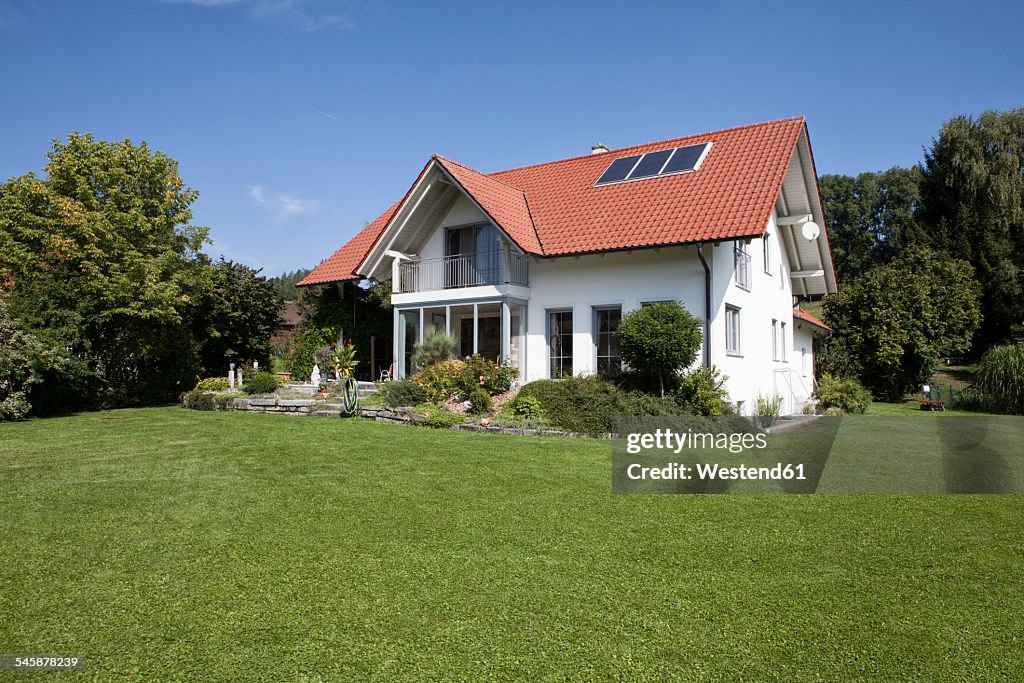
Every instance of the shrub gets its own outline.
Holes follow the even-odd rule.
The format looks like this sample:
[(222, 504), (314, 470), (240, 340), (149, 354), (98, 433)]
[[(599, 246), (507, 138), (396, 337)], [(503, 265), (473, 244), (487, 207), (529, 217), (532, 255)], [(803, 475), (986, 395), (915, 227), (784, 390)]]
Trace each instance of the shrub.
[(994, 347), (983, 355), (976, 378), (976, 386), (991, 409), (995, 412), (1017, 414), (1024, 414), (1024, 344), (1017, 344)]
[(664, 396), (666, 383), (671, 385), (680, 371), (693, 364), (703, 337), (701, 319), (691, 314), (677, 301), (653, 304), (630, 312), (623, 317), (618, 330), (620, 350), (623, 360), (638, 371), (657, 379), (660, 395)]
[(430, 404), (422, 404), (415, 407), (415, 412), (426, 415), (426, 420), (418, 424), (429, 427), (435, 428), (446, 429), (457, 424), (461, 424), (466, 422), (466, 417), (462, 415), (447, 410), (442, 407)]
[(975, 412), (982, 412), (995, 411), (995, 406), (990, 405), (990, 403), (981, 392), (976, 385), (966, 387), (960, 391), (953, 394), (948, 404), (948, 408), (959, 410)]
[(182, 395), (182, 403), (185, 408), (203, 411), (215, 411), (217, 407), (214, 394), (210, 392), (206, 392), (198, 390), (193, 390)]
[(195, 390), (202, 391), (224, 391), (230, 388), (229, 379), (225, 376), (220, 377), (210, 377), (199, 381), (194, 388)]
[(331, 342), (335, 341), (338, 334), (336, 328), (328, 327), (307, 327), (298, 332), (294, 339), (289, 365), (289, 370), (294, 378), (298, 379), (310, 377), (314, 361), (314, 353), (318, 347), (329, 346)]
[(767, 397), (758, 394), (755, 400), (755, 419), (759, 427), (766, 429), (775, 425), (778, 421), (780, 414), (782, 402), (782, 398), (778, 395)]
[(854, 414), (864, 414), (872, 400), (871, 393), (854, 378), (843, 379), (826, 372), (817, 382), (816, 394), (822, 407), (826, 409), (836, 407), (845, 413)]
[(824, 411), (824, 416), (837, 417), (845, 415), (845, 411), (837, 406), (831, 406)]
[(412, 376), (411, 381), (421, 388), (429, 402), (440, 402), (449, 399), (462, 392), (469, 393), (463, 388), (466, 364), (459, 360), (446, 360), (429, 366)]
[(415, 406), (424, 402), (426, 398), (422, 389), (416, 384), (409, 380), (394, 380), (383, 384), (373, 397), (382, 404), (391, 407), (398, 407)]
[(479, 388), (474, 390), (469, 394), (470, 408), (474, 414), (484, 414), (489, 412), (492, 406), (492, 401), (491, 396), (485, 388)]
[(270, 394), (277, 390), (279, 386), (279, 381), (277, 377), (271, 373), (263, 371), (259, 371), (245, 382), (241, 388), (244, 393), (249, 394)]
[(561, 430), (590, 434), (610, 433), (613, 418), (624, 414), (620, 393), (612, 383), (595, 376), (568, 377), (562, 380), (540, 380), (526, 384), (520, 391), (518, 401), (532, 396), (537, 399), (551, 425)]
[(518, 378), (518, 369), (497, 364), (479, 355), (466, 357), (462, 380), (461, 390), (469, 396), (475, 388), (482, 387), (491, 395), (499, 394), (508, 390), (514, 380)]
[(539, 400), (534, 396), (530, 395), (524, 396), (520, 394), (507, 406), (507, 412), (511, 417), (532, 420), (543, 420), (544, 416), (544, 411)]
[(723, 406), (727, 397), (725, 386), (726, 377), (715, 367), (710, 368), (700, 367), (684, 375), (674, 393), (676, 399), (679, 404), (685, 407), (693, 414), (705, 416), (718, 416), (723, 414)]
[(0, 421), (17, 421), (22, 420), (27, 416), (31, 409), (31, 405), (28, 401), (24, 392), (15, 392), (0, 400)]
[(690, 413), (671, 396), (661, 397), (638, 391), (621, 392), (619, 396), (619, 403), (621, 407), (620, 415), (636, 417), (649, 417), (678, 416)]
[(424, 332), (423, 340), (415, 344), (411, 359), (411, 363), (414, 368), (425, 369), (435, 364), (454, 358), (457, 352), (458, 344), (456, 339), (443, 330), (437, 328), (433, 328)]

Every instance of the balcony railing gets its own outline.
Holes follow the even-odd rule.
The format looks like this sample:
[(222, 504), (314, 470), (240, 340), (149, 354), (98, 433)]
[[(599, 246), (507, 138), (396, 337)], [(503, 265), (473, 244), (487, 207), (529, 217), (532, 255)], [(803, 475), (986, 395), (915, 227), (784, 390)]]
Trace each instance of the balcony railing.
[(528, 259), (523, 255), (511, 252), (495, 251), (464, 254), (414, 261), (404, 261), (399, 264), (399, 279), (397, 291), (403, 293), (503, 284), (528, 285)]
[(734, 247), (734, 275), (737, 286), (746, 291), (751, 291), (751, 269), (750, 267), (751, 259), (750, 255), (738, 247)]

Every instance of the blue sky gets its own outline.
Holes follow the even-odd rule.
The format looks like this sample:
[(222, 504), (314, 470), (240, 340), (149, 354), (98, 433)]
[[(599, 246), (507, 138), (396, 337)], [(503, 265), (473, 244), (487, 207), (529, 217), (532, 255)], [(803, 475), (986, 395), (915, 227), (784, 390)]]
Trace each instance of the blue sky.
[(4, 64), (0, 113), (0, 179), (42, 169), (51, 139), (79, 129), (102, 138), (144, 140), (178, 160), (186, 183), (203, 193), (194, 206), (195, 223), (211, 227), (211, 253), (261, 267), (269, 274), (317, 264), (405, 191), (430, 154), (437, 151), (487, 172), (586, 153), (596, 141), (616, 147), (799, 114), (807, 117), (819, 173), (853, 173), (915, 163), (944, 120), (959, 114), (1024, 106), (1024, 2), (619, 2), (421, 2), (294, 0), (0, 0), (0, 63)]

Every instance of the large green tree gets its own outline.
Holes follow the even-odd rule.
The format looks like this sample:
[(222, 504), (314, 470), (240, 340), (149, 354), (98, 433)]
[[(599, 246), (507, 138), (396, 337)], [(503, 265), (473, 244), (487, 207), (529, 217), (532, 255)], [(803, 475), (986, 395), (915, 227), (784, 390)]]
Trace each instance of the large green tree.
[(915, 247), (907, 250), (889, 264), (870, 270), (842, 288), (839, 293), (825, 299), (823, 313), (826, 321), (836, 333), (825, 343), (821, 358), (823, 369), (858, 378), (877, 396), (894, 401), (927, 382), (941, 357), (963, 353), (970, 347), (971, 339), (979, 323), (979, 287), (973, 277), (973, 269), (968, 263), (922, 247)]
[(623, 360), (640, 373), (657, 381), (660, 395), (664, 397), (666, 384), (673, 385), (677, 380), (680, 372), (694, 363), (703, 338), (702, 319), (688, 312), (678, 301), (656, 303), (632, 311), (623, 316), (618, 331), (619, 346)]
[(66, 350), (69, 363), (45, 381), (40, 403), (44, 410), (169, 398), (192, 379), (198, 364), (198, 344), (188, 325), (193, 306), (210, 282), (209, 259), (199, 252), (208, 232), (191, 224), (191, 205), (199, 193), (185, 185), (178, 173), (177, 162), (143, 143), (96, 141), (93, 136), (74, 133), (64, 141), (54, 141), (43, 178), (30, 174), (10, 179), (0, 189), (0, 278), (11, 286), (10, 306), (24, 326), (49, 346)]
[(888, 262), (902, 250), (925, 239), (923, 231), (915, 215), (919, 201), (919, 187), (922, 177), (920, 166), (908, 169), (895, 167), (881, 173), (867, 172), (854, 177), (842, 175), (826, 175), (819, 178), (825, 214), (828, 220), (829, 238), (839, 283), (849, 282), (874, 267)]
[(919, 218), (927, 229), (935, 247), (972, 263), (981, 286), (983, 321), (976, 340), (976, 350), (980, 351), (995, 343), (1024, 334), (1024, 180), (1024, 108), (1003, 112), (987, 111), (976, 118), (961, 116), (947, 121), (925, 155)]
[(268, 364), (268, 341), (280, 324), (283, 300), (271, 281), (259, 275), (259, 271), (244, 265), (221, 259), (212, 268), (209, 287), (201, 297), (196, 330), (199, 336), (201, 364), (206, 375), (221, 374), (227, 371), (227, 363), (257, 361), (265, 368)]

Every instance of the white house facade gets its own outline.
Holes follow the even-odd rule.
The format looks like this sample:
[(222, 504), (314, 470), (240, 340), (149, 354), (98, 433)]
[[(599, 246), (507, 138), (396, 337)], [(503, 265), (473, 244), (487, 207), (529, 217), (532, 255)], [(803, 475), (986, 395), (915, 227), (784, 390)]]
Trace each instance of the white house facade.
[(827, 332), (823, 324), (796, 308), (804, 298), (835, 292), (836, 285), (806, 127), (803, 119), (789, 119), (594, 154), (488, 175), (436, 155), (427, 163), (406, 195), (299, 284), (308, 285), (359, 279), (391, 280), (394, 312), (394, 356), (397, 376), (408, 376), (413, 347), (430, 328), (445, 329), (457, 339), (461, 355), (478, 354), (519, 368), (522, 382), (607, 371), (622, 366), (614, 333), (623, 315), (652, 302), (677, 301), (704, 321), (704, 344), (697, 363), (715, 365), (726, 375), (729, 398), (743, 414), (751, 413), (757, 396), (781, 396), (785, 413), (799, 412), (813, 393), (813, 334)]

